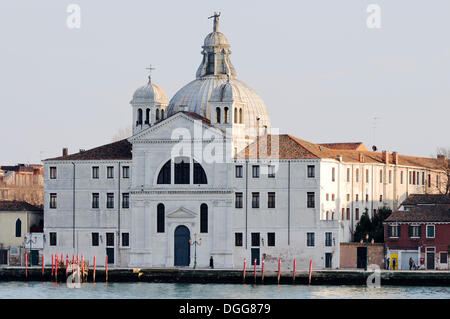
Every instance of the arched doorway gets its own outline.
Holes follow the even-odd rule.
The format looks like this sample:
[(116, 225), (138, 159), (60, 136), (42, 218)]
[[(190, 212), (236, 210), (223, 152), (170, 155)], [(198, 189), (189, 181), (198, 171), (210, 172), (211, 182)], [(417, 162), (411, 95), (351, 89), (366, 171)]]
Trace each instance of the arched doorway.
[(174, 251), (175, 255), (174, 262), (174, 266), (189, 266), (190, 260), (190, 245), (189, 241), (190, 237), (190, 233), (189, 229), (185, 226), (179, 226), (175, 229), (174, 236)]

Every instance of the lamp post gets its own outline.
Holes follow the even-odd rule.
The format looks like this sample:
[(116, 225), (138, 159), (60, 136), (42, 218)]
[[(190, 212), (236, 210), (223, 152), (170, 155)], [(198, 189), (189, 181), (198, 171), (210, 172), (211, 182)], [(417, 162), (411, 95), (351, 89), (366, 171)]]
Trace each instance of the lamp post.
[[(29, 259), (30, 263), (30, 268), (32, 264), (31, 261), (31, 252), (32, 244), (36, 244), (37, 242), (37, 236), (34, 237), (34, 241), (31, 235), (31, 233), (30, 232), (30, 237), (28, 240), (26, 234), (24, 237), (24, 241), (25, 247), (26, 249), (26, 245), (29, 244), (30, 260)], [(25, 252), (26, 254), (26, 251)]]
[(194, 241), (191, 239), (189, 239), (189, 242), (191, 246), (194, 246), (194, 264), (193, 268), (195, 269), (197, 265), (196, 256), (196, 247), (201, 245), (202, 239), (200, 238), (198, 242), (197, 239), (198, 236), (196, 232), (194, 235)]

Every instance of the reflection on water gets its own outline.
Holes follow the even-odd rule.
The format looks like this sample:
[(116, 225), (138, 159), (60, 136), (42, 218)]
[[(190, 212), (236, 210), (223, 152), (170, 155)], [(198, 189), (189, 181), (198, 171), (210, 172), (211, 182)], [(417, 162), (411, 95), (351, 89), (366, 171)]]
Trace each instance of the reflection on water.
[(359, 286), (316, 286), (294, 285), (247, 285), (225, 284), (179, 284), (157, 283), (110, 283), (84, 284), (78, 289), (70, 289), (64, 284), (58, 284), (47, 282), (0, 282), (0, 298), (67, 298), (71, 299), (80, 298), (142, 298), (157, 299), (162, 298), (175, 299), (191, 298), (195, 299), (210, 298), (238, 299), (279, 298), (297, 298), (301, 299), (320, 298), (342, 298), (349, 299), (362, 298), (366, 299), (403, 298), (439, 298), (450, 299), (450, 287), (422, 287), (400, 286), (383, 286), (379, 288), (370, 288)]

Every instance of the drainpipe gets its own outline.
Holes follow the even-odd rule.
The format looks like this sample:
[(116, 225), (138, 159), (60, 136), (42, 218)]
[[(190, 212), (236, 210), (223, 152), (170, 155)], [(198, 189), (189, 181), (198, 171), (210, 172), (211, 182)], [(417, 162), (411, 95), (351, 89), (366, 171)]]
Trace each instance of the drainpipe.
[(288, 160), (288, 245), (290, 245), (290, 166), (291, 162), (292, 161)]
[(351, 172), (350, 176), (351, 180), (351, 218), (351, 227), (352, 241), (354, 241), (354, 167), (355, 166), (351, 165)]
[(245, 242), (245, 247), (247, 250), (248, 234), (248, 158), (246, 161), (246, 176), (245, 193), (246, 197), (245, 204)]
[(73, 230), (72, 228), (73, 236), (73, 247), (75, 251), (75, 164), (76, 163), (72, 162), (73, 166), (73, 213)]
[(121, 204), (120, 206), (121, 198), (121, 164), (119, 160), (118, 165), (118, 234), (117, 245), (118, 243), (117, 252), (117, 260), (118, 260), (117, 264), (120, 264), (120, 253), (119, 255), (120, 242), (121, 238), (120, 237), (120, 226), (121, 226), (120, 222)]

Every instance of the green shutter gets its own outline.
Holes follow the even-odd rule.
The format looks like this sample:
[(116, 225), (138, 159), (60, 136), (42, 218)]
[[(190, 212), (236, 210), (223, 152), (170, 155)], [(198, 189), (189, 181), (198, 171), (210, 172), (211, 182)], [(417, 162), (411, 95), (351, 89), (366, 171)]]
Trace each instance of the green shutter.
[(412, 237), (413, 227), (410, 225), (408, 225), (408, 236), (411, 237)]
[(401, 225), (399, 225), (397, 226), (398, 230), (398, 237), (402, 236), (401, 235)]
[(387, 225), (388, 235), (388, 237), (391, 237), (392, 236), (392, 232), (391, 227), (390, 225)]
[(418, 226), (418, 237), (420, 238), (422, 234), (421, 227), (422, 226)]

